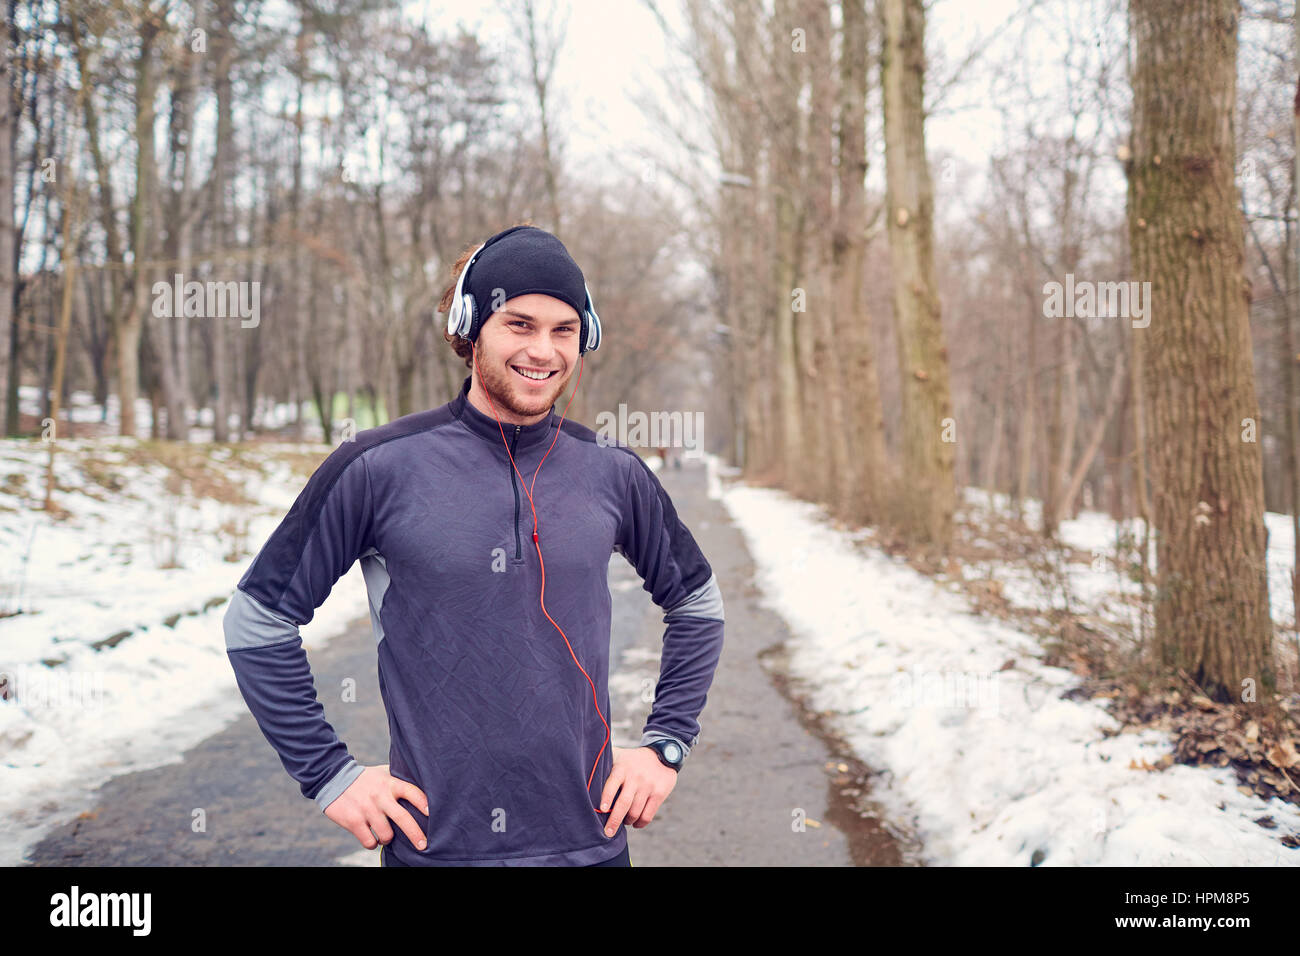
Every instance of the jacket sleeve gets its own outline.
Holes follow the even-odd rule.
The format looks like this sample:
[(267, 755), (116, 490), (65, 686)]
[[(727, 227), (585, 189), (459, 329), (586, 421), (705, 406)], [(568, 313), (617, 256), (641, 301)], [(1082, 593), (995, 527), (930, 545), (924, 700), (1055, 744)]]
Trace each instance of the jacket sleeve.
[(643, 731), (641, 746), (660, 739), (675, 739), (687, 754), (698, 741), (699, 721), (721, 652), (724, 628), (724, 605), (715, 575), (688, 529), (680, 520), (665, 489), (641, 458), (629, 450), (631, 459), (623, 515), (615, 547), (635, 568), (656, 605), (665, 610), (660, 675), (652, 708)]
[(349, 443), (336, 450), (320, 465), (240, 580), (223, 619), (226, 647), (242, 696), (288, 773), (299, 783), (304, 796), (314, 800), (323, 812), (365, 769), (351, 755), (326, 719), (316, 692), (298, 627), (309, 622), (336, 582), (372, 544), (370, 481), (361, 449)]

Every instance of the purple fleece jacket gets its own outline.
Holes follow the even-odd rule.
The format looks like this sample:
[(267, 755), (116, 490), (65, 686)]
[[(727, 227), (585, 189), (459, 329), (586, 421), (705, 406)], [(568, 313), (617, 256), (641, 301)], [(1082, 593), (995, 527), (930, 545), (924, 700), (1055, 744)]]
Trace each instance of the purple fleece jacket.
[(594, 811), (612, 766), (611, 736), (588, 790), (587, 781), (606, 735), (588, 683), (540, 605), (541, 569), (532, 538), (532, 513), (503, 443), (502, 432), (527, 483), (550, 447), (533, 489), (545, 575), (546, 606), (594, 683), (604, 719), (612, 725), (608, 699), (611, 605), (607, 576), (610, 553), (620, 552), (641, 576), (665, 623), (659, 683), (640, 744), (672, 738), (688, 753), (698, 740), (699, 720), (721, 651), (724, 626), (722, 597), (710, 566), (655, 475), (635, 452), (555, 413), (532, 426), (501, 425), (468, 402), (469, 377), (454, 401), (357, 434), (323, 461), (240, 581), (223, 621), (228, 655), (244, 699), (288, 772), (323, 811), (363, 770), (324, 717), (299, 633), (353, 562), (360, 560), (369, 596), (380, 688), (390, 728), (389, 772), (429, 795), (430, 815), (401, 799), (429, 841), (421, 852), (396, 825), (388, 852), (405, 865), (588, 865), (615, 857), (627, 844), (624, 826), (611, 839), (602, 832), (609, 814)]

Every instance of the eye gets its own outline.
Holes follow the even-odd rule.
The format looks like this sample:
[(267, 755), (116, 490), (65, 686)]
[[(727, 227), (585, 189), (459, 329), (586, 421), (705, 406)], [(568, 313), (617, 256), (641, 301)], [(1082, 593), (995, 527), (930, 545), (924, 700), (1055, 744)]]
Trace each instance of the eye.
[(513, 326), (521, 326), (527, 329), (528, 325), (527, 321), (517, 319), (510, 322), (509, 324)]

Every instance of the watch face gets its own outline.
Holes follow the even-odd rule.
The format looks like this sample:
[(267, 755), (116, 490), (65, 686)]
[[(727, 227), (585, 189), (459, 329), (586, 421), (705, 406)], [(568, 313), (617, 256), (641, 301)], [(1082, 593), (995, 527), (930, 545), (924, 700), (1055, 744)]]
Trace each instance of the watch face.
[(670, 761), (674, 763), (681, 759), (681, 748), (676, 744), (668, 741), (663, 748), (663, 755)]

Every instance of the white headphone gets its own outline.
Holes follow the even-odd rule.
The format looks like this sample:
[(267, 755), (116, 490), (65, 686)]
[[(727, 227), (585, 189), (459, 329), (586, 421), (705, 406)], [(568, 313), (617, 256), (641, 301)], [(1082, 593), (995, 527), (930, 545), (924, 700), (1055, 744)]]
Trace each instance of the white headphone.
[[(485, 242), (473, 253), (459, 275), (447, 319), (447, 332), (451, 335), (457, 335), (475, 342), (482, 323), (486, 319), (478, 314), (477, 304), (472, 294), (464, 291), (465, 279), (478, 255), (489, 242)], [(586, 294), (585, 309), (580, 321), (579, 354), (597, 350), (601, 341), (601, 324), (588, 288), (584, 279), (584, 290)]]

